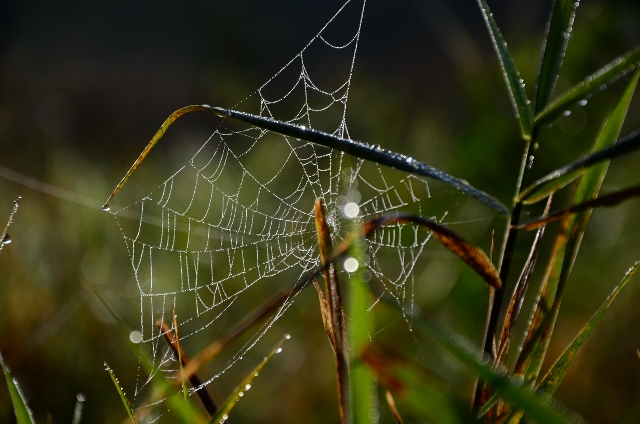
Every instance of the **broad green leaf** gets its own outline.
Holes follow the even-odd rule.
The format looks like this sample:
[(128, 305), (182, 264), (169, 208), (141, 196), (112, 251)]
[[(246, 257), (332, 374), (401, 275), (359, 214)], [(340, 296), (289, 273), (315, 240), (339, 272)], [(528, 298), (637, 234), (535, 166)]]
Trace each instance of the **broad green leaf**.
[[(378, 410), (378, 404), (374, 402), (374, 382), (370, 370), (357, 358), (370, 342), (371, 334), (375, 333), (375, 327), (373, 311), (368, 310), (373, 300), (367, 284), (361, 277), (363, 271), (367, 269), (362, 262), (363, 252), (363, 241), (361, 237), (354, 241), (348, 255), (358, 263), (358, 269), (350, 274), (349, 289), (349, 306), (347, 315), (348, 319), (349, 346), (351, 355), (351, 394), (354, 423), (359, 424), (370, 424), (372, 414)], [(362, 228), (353, 220), (351, 224), (354, 233)]]
[[(542, 292), (534, 318), (530, 327), (524, 347), (516, 365), (516, 374), (524, 373), (526, 383), (534, 381), (538, 376), (555, 324), (559, 310), (564, 289), (580, 246), (582, 238), (590, 217), (591, 209), (579, 213), (567, 216), (563, 222), (561, 229), (555, 244), (546, 278), (543, 284)], [(624, 90), (621, 97), (598, 136), (592, 151), (600, 150), (611, 144), (617, 139), (637, 83), (640, 71), (635, 71)], [(607, 170), (608, 161), (593, 167), (582, 176), (575, 191), (572, 203), (577, 204), (596, 198)]]
[(136, 424), (136, 422), (131, 408), (131, 404), (126, 396), (126, 395), (113, 371), (105, 361), (104, 365), (105, 369), (109, 374), (114, 384), (131, 422), (134, 424)]
[(219, 411), (209, 422), (213, 424), (222, 424), (228, 419), (228, 415), (246, 393), (251, 387), (252, 383), (259, 373), (274, 355), (282, 351), (281, 347), (285, 341), (289, 339), (289, 335), (286, 335), (275, 347), (261, 362), (257, 367), (250, 372), (240, 385), (237, 386), (229, 397), (221, 407)]
[(507, 47), (507, 45), (494, 19), (493, 14), (490, 10), (486, 0), (478, 0), (478, 2), (491, 37), (505, 80), (520, 127), (522, 138), (530, 141), (533, 127), (533, 112), (530, 102), (527, 97), (524, 87), (524, 82), (521, 78), (514, 61)]
[(575, 15), (579, 0), (555, 0), (553, 10), (550, 21), (548, 24), (547, 31), (543, 48), (543, 52), (538, 73), (538, 79), (536, 89), (536, 98), (535, 107), (536, 111), (540, 110), (546, 106), (554, 89), (563, 60), (567, 45), (570, 38)]
[(640, 45), (621, 56), (615, 59), (562, 94), (550, 103), (541, 111), (535, 116), (535, 125), (540, 125), (552, 122), (568, 109), (574, 105), (585, 101), (593, 94), (604, 89), (611, 83), (632, 71), (637, 67), (640, 61)]
[(17, 383), (13, 376), (11, 374), (0, 353), (0, 364), (2, 367), (9, 391), (17, 424), (34, 424), (35, 422), (31, 412)]
[(118, 193), (172, 123), (181, 116), (187, 113), (195, 111), (207, 111), (221, 117), (228, 117), (270, 131), (327, 147), (350, 154), (356, 157), (413, 174), (422, 176), (446, 183), (473, 197), (490, 208), (504, 215), (509, 215), (509, 210), (499, 201), (493, 197), (473, 187), (466, 181), (452, 176), (431, 166), (407, 156), (353, 140), (341, 138), (330, 134), (286, 122), (242, 112), (204, 105), (194, 105), (184, 107), (174, 112), (168, 117), (123, 178), (118, 184), (103, 206), (103, 210), (110, 211), (109, 202)]
[(640, 131), (636, 131), (626, 136), (618, 141), (614, 144), (590, 154), (562, 167), (539, 179), (524, 190), (522, 192), (518, 199), (525, 204), (532, 204), (546, 197), (551, 193), (556, 191), (565, 186), (582, 175), (593, 166), (604, 161), (620, 157), (640, 149)]
[(640, 260), (628, 271), (619, 285), (615, 288), (613, 292), (601, 306), (596, 313), (583, 328), (577, 336), (558, 359), (548, 372), (537, 388), (537, 390), (548, 394), (553, 394), (556, 390), (564, 378), (574, 358), (584, 343), (600, 320), (607, 309), (621, 290), (635, 274), (640, 266)]
[(365, 233), (367, 236), (383, 226), (398, 223), (408, 223), (420, 226), (432, 232), (438, 241), (442, 244), (449, 250), (460, 258), (485, 280), (486, 283), (492, 287), (497, 288), (503, 287), (497, 270), (491, 261), (482, 250), (467, 241), (446, 227), (430, 219), (415, 215), (399, 213), (395, 214), (387, 214), (369, 221), (365, 223), (364, 228)]

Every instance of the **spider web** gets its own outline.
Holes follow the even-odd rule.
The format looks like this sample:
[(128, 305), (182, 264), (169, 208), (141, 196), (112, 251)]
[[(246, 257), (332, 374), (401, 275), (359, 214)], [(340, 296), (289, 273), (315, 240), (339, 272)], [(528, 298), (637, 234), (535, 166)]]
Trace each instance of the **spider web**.
[[(169, 376), (179, 369), (156, 324), (159, 318), (173, 329), (172, 303), (177, 307), (180, 339), (186, 343), (200, 335), (206, 340), (212, 340), (209, 334), (240, 299), (261, 303), (248, 294), (257, 286), (266, 285), (273, 294), (285, 289), (320, 265), (313, 208), (315, 198), (323, 198), (335, 246), (344, 238), (351, 226), (350, 219), (360, 220), (399, 210), (421, 213), (423, 201), (430, 197), (430, 188), (425, 180), (365, 162), (327, 148), (223, 119), (216, 130), (188, 162), (150, 194), (114, 213), (126, 244), (140, 295), (140, 329), (136, 341), (149, 347), (155, 371)], [(253, 94), (236, 105), (235, 109), (314, 128), (346, 138), (350, 137), (346, 122), (347, 102), (366, 2), (348, 0), (298, 54)], [(413, 309), (413, 274), (418, 259), (431, 235), (414, 227), (397, 224), (382, 229), (366, 242), (365, 252), (359, 259), (362, 279), (376, 278), (404, 305), (408, 305), (407, 319)], [(218, 378), (248, 353), (295, 300), (294, 293), (272, 318), (227, 363), (199, 387), (190, 389), (191, 394)], [(136, 399), (149, 386), (152, 378), (140, 374), (135, 390)], [(164, 399), (155, 399), (139, 407), (161, 403)]]

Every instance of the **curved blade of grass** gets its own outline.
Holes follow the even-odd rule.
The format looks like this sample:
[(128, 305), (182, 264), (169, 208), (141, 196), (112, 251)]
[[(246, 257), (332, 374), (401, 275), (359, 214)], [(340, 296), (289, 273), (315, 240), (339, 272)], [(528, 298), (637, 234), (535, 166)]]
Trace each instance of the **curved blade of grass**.
[(433, 232), (434, 236), (449, 250), (460, 258), (483, 278), (488, 285), (497, 288), (503, 287), (497, 270), (485, 253), (479, 248), (470, 243), (446, 227), (430, 219), (420, 216), (400, 213), (398, 214), (388, 214), (372, 220), (365, 223), (365, 234), (369, 235), (377, 229), (383, 226), (398, 223), (409, 223), (418, 225), (428, 230)]
[(640, 261), (637, 261), (631, 269), (629, 269), (623, 279), (594, 315), (584, 327), (551, 368), (538, 386), (536, 390), (549, 394), (553, 394), (563, 380), (575, 356), (591, 333), (615, 298), (621, 290), (635, 274), (640, 266)]
[[(522, 387), (518, 387), (518, 382), (504, 376), (507, 370), (501, 365), (493, 366), (487, 354), (459, 335), (455, 335), (451, 330), (444, 330), (431, 322), (420, 313), (413, 318), (413, 323), (424, 334), (437, 345), (447, 351), (469, 369), (474, 372), (479, 374), (480, 379), (485, 381), (494, 388), (499, 395), (515, 408), (522, 409), (533, 419), (538, 422), (548, 424), (572, 423), (565, 415), (567, 411), (562, 411), (550, 406), (548, 400), (534, 394)], [(381, 300), (396, 309), (401, 309), (395, 300), (384, 294), (379, 294)]]
[(540, 110), (546, 106), (554, 89), (563, 60), (567, 45), (570, 38), (576, 10), (579, 4), (579, 0), (555, 0), (551, 17), (547, 27), (546, 35), (538, 73), (538, 81), (537, 79), (535, 106), (536, 111)]
[(490, 208), (504, 215), (509, 215), (509, 211), (503, 204), (493, 197), (471, 186), (467, 181), (457, 178), (424, 163), (407, 156), (352, 140), (342, 138), (309, 128), (273, 119), (207, 105), (194, 105), (181, 108), (170, 115), (148, 144), (122, 180), (116, 187), (103, 206), (103, 210), (109, 210), (109, 203), (126, 182), (169, 127), (177, 118), (187, 113), (195, 111), (208, 111), (222, 117), (229, 117), (252, 125), (267, 130), (345, 152), (356, 157), (401, 170), (409, 173), (426, 177), (446, 183), (473, 197)]
[(604, 161), (620, 157), (640, 149), (640, 131), (636, 131), (621, 139), (614, 144), (590, 154), (584, 157), (562, 167), (539, 179), (524, 190), (518, 200), (526, 204), (532, 204), (546, 197), (551, 193), (556, 191), (565, 186), (582, 175), (593, 166)]
[[(368, 367), (378, 375), (379, 384), (393, 394), (392, 401), (397, 401), (402, 410), (411, 415), (414, 422), (419, 422), (451, 424), (473, 423), (477, 421), (469, 410), (465, 402), (449, 389), (447, 383), (421, 364), (391, 348), (377, 343), (368, 345), (361, 353), (360, 360)], [(396, 420), (401, 419), (398, 414)]]
[(519, 225), (515, 228), (530, 230), (535, 229), (554, 221), (561, 219), (567, 215), (580, 212), (599, 207), (612, 207), (632, 198), (640, 196), (640, 185), (636, 185), (628, 188), (593, 199), (554, 213)]
[(223, 424), (228, 419), (228, 415), (232, 409), (236, 406), (239, 401), (250, 388), (253, 381), (259, 374), (259, 373), (274, 355), (282, 351), (281, 345), (290, 337), (287, 334), (273, 349), (252, 372), (248, 374), (241, 384), (236, 387), (228, 398), (221, 407), (219, 411), (209, 422), (213, 424)]
[(491, 37), (505, 80), (515, 112), (519, 122), (522, 138), (530, 141), (533, 128), (533, 113), (532, 108), (525, 91), (523, 82), (505, 41), (490, 10), (486, 0), (478, 0), (478, 2)]
[(535, 125), (540, 125), (547, 124), (553, 121), (569, 108), (575, 104), (585, 100), (595, 93), (604, 89), (613, 82), (632, 71), (637, 67), (640, 61), (640, 45), (621, 56), (615, 59), (562, 94), (550, 103), (541, 111), (535, 117)]
[(0, 252), (3, 247), (7, 244), (11, 242), (11, 240), (9, 235), (8, 230), (12, 223), (15, 215), (19, 207), (19, 201), (22, 197), (20, 195), (14, 202), (13, 207), (6, 224), (0, 236)]
[(109, 374), (114, 384), (122, 402), (132, 423), (136, 424), (136, 422), (131, 408), (131, 404), (127, 398), (125, 393), (120, 385), (119, 381), (116, 377), (113, 371), (105, 361), (104, 364), (105, 369)]
[(404, 424), (404, 423), (396, 407), (395, 402), (395, 401), (392, 394), (387, 390), (385, 394), (385, 398), (394, 418), (397, 424)]
[(375, 334), (375, 327), (373, 311), (369, 309), (373, 302), (367, 283), (360, 278), (364, 268), (360, 262), (363, 253), (362, 226), (357, 224), (357, 220), (351, 220), (351, 233), (356, 234), (361, 233), (359, 238), (355, 239), (347, 255), (359, 261), (359, 269), (350, 274), (348, 315), (349, 319), (348, 323), (349, 345), (351, 356), (351, 394), (354, 423), (359, 424), (371, 424), (371, 418), (378, 410), (379, 404), (375, 400), (375, 384), (370, 371), (359, 359), (360, 354), (370, 342), (371, 334)]
[[(335, 354), (341, 423), (353, 423), (353, 413), (351, 408), (350, 363), (350, 357), (344, 311), (336, 264), (329, 261), (333, 249), (330, 230), (326, 221), (322, 199), (317, 198), (314, 207), (315, 221), (321, 260), (322, 265), (329, 264), (329, 267), (324, 270), (324, 274), (327, 290), (326, 300), (321, 298), (323, 312), (323, 317), (325, 329), (329, 329), (328, 334)], [(326, 322), (327, 311), (330, 319)], [(328, 311), (325, 310), (328, 305)]]
[[(591, 209), (565, 217), (564, 221), (556, 242), (538, 306), (527, 336), (524, 347), (516, 365), (516, 373), (524, 373), (526, 382), (532, 382), (538, 377), (550, 340), (558, 314), (564, 289), (579, 249), (591, 213)], [(618, 136), (627, 111), (640, 74), (640, 70), (636, 70), (632, 75), (621, 97), (599, 135), (592, 150), (597, 151), (611, 144)], [(595, 166), (584, 174), (579, 181), (572, 203), (579, 204), (596, 198), (607, 170), (608, 161)], [(533, 335), (539, 335), (539, 340), (534, 340)]]
[(17, 424), (34, 424), (35, 421), (17, 382), (11, 374), (0, 353), (0, 364), (2, 367), (9, 391)]

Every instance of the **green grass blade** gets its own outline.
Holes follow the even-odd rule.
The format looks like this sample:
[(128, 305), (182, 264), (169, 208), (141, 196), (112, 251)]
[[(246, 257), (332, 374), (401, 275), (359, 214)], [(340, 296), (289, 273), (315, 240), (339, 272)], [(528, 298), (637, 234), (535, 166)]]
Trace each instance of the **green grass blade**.
[(228, 419), (228, 415), (231, 411), (250, 388), (252, 383), (259, 373), (274, 355), (282, 351), (281, 347), (285, 341), (289, 339), (289, 335), (286, 335), (262, 361), (256, 368), (251, 371), (241, 384), (237, 386), (227, 400), (223, 404), (218, 412), (209, 422), (217, 424), (222, 424)]
[(621, 56), (615, 59), (562, 94), (550, 103), (541, 111), (535, 116), (535, 125), (547, 124), (553, 121), (569, 108), (575, 104), (585, 100), (595, 93), (604, 89), (611, 83), (632, 71), (637, 67), (640, 61), (640, 45)]
[(538, 386), (536, 390), (549, 394), (554, 394), (556, 390), (564, 378), (574, 358), (584, 343), (600, 320), (607, 309), (621, 290), (635, 274), (640, 266), (640, 260), (634, 264), (634, 265), (626, 274), (623, 279), (594, 315), (584, 327), (551, 368)]
[(342, 138), (326, 133), (286, 122), (242, 112), (204, 105), (193, 105), (184, 107), (174, 112), (165, 121), (109, 197), (103, 206), (103, 210), (108, 211), (111, 199), (118, 193), (168, 128), (177, 119), (184, 114), (195, 111), (208, 111), (222, 117), (229, 117), (257, 127), (295, 138), (327, 147), (350, 154), (361, 159), (367, 160), (413, 174), (422, 176), (446, 183), (473, 197), (490, 208), (504, 215), (509, 215), (509, 210), (499, 201), (493, 197), (473, 187), (466, 181), (452, 176), (431, 166), (407, 156), (356, 141)]
[(131, 407), (131, 404), (128, 399), (113, 371), (105, 361), (104, 365), (105, 369), (109, 374), (114, 384), (131, 422), (134, 424), (136, 423)]
[(477, 0), (482, 12), (494, 46), (505, 80), (520, 127), (522, 138), (530, 141), (533, 127), (533, 111), (530, 102), (527, 97), (524, 87), (524, 83), (520, 76), (514, 61), (508, 49), (505, 41), (490, 10), (486, 0)]
[[(375, 327), (373, 311), (368, 310), (373, 301), (367, 283), (360, 278), (364, 269), (360, 259), (363, 255), (363, 241), (361, 237), (355, 240), (348, 255), (358, 261), (359, 269), (350, 275), (349, 294), (348, 322), (349, 346), (351, 354), (351, 389), (352, 411), (355, 424), (370, 424), (372, 413), (376, 412), (379, 404), (375, 403), (374, 382), (370, 370), (357, 358), (370, 342), (370, 337), (375, 331)], [(352, 232), (356, 233), (361, 227), (354, 221), (352, 225)]]
[(580, 0), (555, 0), (551, 18), (548, 24), (546, 37), (539, 69), (536, 89), (535, 110), (540, 110), (546, 106), (554, 89), (563, 60), (564, 56), (571, 33), (577, 7)]
[(580, 212), (599, 207), (612, 207), (632, 198), (640, 196), (640, 185), (637, 185), (612, 193), (572, 206), (571, 207), (554, 213), (550, 215), (544, 215), (540, 218), (526, 222), (516, 227), (522, 229), (532, 230), (551, 222), (561, 219), (567, 215)]
[(34, 424), (35, 422), (31, 412), (17, 383), (13, 376), (11, 374), (0, 353), (0, 364), (2, 367), (9, 391), (16, 419), (17, 424)]
[[(390, 404), (394, 418), (393, 407), (398, 407), (404, 412), (420, 422), (435, 422), (445, 424), (463, 424), (477, 422), (464, 401), (451, 392), (444, 381), (425, 367), (393, 349), (373, 342), (361, 352), (361, 361), (378, 375), (379, 384), (392, 393), (393, 408)], [(396, 421), (401, 420), (398, 413)]]
[(593, 166), (604, 161), (624, 156), (637, 150), (640, 149), (640, 130), (630, 134), (611, 145), (603, 149), (599, 150), (566, 165), (539, 179), (524, 190), (517, 200), (527, 204), (532, 204), (546, 197), (551, 193), (558, 190), (568, 184), (582, 175)]
[[(550, 406), (546, 400), (522, 387), (512, 380), (504, 375), (505, 371), (500, 364), (498, 369), (492, 365), (489, 356), (459, 335), (454, 335), (450, 330), (446, 331), (433, 324), (420, 313), (413, 320), (413, 324), (433, 342), (448, 352), (470, 370), (479, 374), (480, 379), (487, 382), (499, 395), (503, 399), (516, 408), (524, 410), (530, 417), (540, 423), (551, 424), (569, 423), (568, 417), (563, 416), (567, 413)], [(386, 296), (381, 296), (381, 300), (394, 308), (400, 309), (398, 303)]]
[(13, 207), (3, 231), (0, 235), (0, 251), (2, 251), (3, 247), (7, 244), (11, 243), (11, 239), (8, 233), (8, 230), (12, 223), (15, 215), (19, 207), (19, 201), (21, 198), (20, 196), (13, 202)]
[[(540, 299), (537, 310), (529, 330), (528, 337), (516, 367), (518, 374), (526, 368), (525, 381), (529, 382), (533, 381), (538, 377), (550, 340), (555, 324), (559, 310), (564, 289), (576, 257), (591, 214), (591, 209), (579, 213), (567, 216), (563, 223), (550, 264), (551, 269), (547, 273), (548, 277), (543, 286), (543, 294)], [(637, 83), (640, 71), (636, 70), (632, 75), (622, 95), (598, 136), (592, 151), (600, 150), (611, 144), (617, 139)], [(608, 161), (595, 166), (584, 174), (581, 178), (575, 192), (572, 203), (577, 204), (596, 198), (607, 170)], [(540, 338), (536, 342), (533, 338), (533, 334), (538, 334)]]

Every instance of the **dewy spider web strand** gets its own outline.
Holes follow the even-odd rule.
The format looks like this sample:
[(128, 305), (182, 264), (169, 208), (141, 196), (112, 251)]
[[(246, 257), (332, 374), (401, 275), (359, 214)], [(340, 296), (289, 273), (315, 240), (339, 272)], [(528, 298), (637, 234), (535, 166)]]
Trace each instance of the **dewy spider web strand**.
[[(249, 301), (256, 296), (240, 296), (246, 292), (275, 291), (302, 278), (319, 264), (313, 209), (315, 198), (323, 198), (327, 209), (327, 222), (337, 242), (346, 236), (344, 219), (363, 219), (402, 209), (422, 213), (421, 199), (432, 197), (427, 182), (415, 175), (395, 176), (362, 159), (353, 159), (341, 152), (254, 127), (228, 127), (221, 124), (190, 160), (153, 192), (121, 210), (113, 212), (123, 235), (140, 295), (140, 330), (135, 339), (147, 348), (156, 373), (172, 375), (179, 367), (164, 341), (162, 332), (156, 328), (156, 321), (172, 315), (172, 302), (176, 305), (181, 342), (187, 347), (197, 333), (209, 340), (219, 323), (244, 301)], [(277, 107), (286, 106), (292, 119), (283, 122), (316, 128), (316, 123), (338, 137), (349, 137), (346, 121), (346, 107), (365, 6), (359, 9), (356, 34), (343, 43), (333, 41), (332, 24), (356, 2), (348, 0), (301, 52), (254, 93), (234, 107), (246, 105), (253, 99), (258, 100), (257, 110), (261, 117), (275, 119)], [(364, 255), (359, 260), (369, 274), (381, 281), (392, 296), (411, 314), (415, 307), (412, 302), (415, 266), (431, 235), (411, 226), (396, 224), (382, 229), (368, 240)], [(322, 88), (325, 84), (312, 80), (312, 61), (306, 55), (318, 44), (336, 53), (348, 51), (346, 79), (332, 88)], [(218, 378), (246, 355), (292, 304), (297, 294), (293, 294), (276, 313), (222, 368), (203, 380), (205, 385)], [(265, 97), (279, 79), (298, 62), (301, 72), (275, 101)], [(135, 391), (136, 397), (148, 391), (153, 374), (148, 377), (139, 376)], [(141, 409), (158, 404), (163, 400), (139, 401)], [(316, 105), (315, 95), (325, 99), (324, 105)], [(297, 94), (303, 101), (295, 103)]]

